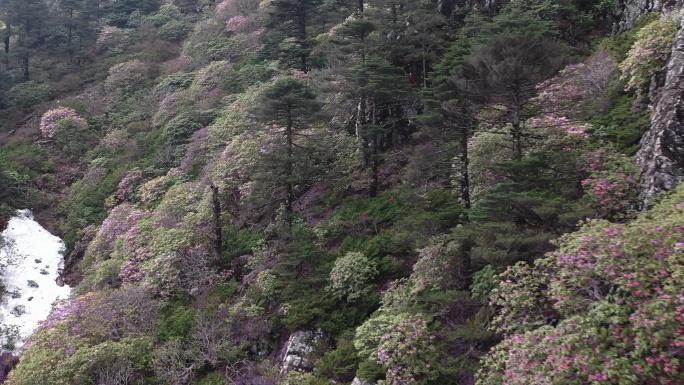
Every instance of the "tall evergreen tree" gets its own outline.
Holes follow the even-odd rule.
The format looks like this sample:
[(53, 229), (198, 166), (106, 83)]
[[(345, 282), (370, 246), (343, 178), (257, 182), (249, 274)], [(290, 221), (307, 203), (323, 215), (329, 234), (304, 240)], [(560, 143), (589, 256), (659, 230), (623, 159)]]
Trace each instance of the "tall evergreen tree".
[[(28, 80), (30, 77), (30, 59), (32, 55), (32, 51), (43, 45), (46, 31), (44, 23), (50, 15), (46, 2), (42, 0), (3, 0), (0, 4), (3, 21), (6, 27), (5, 46), (6, 53), (10, 56), (16, 57), (19, 61), (24, 79)], [(10, 36), (17, 36), (17, 46), (14, 52), (10, 52), (9, 39)]]
[(311, 28), (316, 11), (316, 7), (320, 5), (323, 0), (275, 0), (270, 3), (271, 8), (269, 13), (270, 19), (269, 26), (277, 30), (282, 33), (285, 39), (284, 44), (281, 44), (281, 52), (288, 60), (295, 59), (298, 63), (297, 67), (300, 71), (306, 72), (310, 69), (307, 60), (310, 54), (312, 46), (311, 35)]
[(373, 198), (377, 195), (379, 184), (379, 168), (383, 151), (399, 143), (402, 131), (408, 124), (408, 119), (404, 116), (402, 108), (406, 103), (409, 93), (409, 85), (400, 68), (394, 67), (382, 59), (371, 58), (355, 68), (355, 84), (360, 100), (356, 113), (357, 113), (355, 126), (356, 136), (361, 139), (363, 144), (362, 149), (366, 156), (366, 164), (371, 168), (371, 183), (368, 194)]
[(277, 81), (265, 90), (261, 96), (259, 106), (254, 111), (256, 118), (262, 123), (266, 125), (268, 130), (273, 130), (275, 144), (270, 151), (264, 151), (261, 158), (263, 163), (259, 173), (253, 177), (257, 183), (276, 184), (281, 191), (282, 199), (278, 199), (284, 203), (287, 224), (291, 225), (293, 205), (297, 197), (296, 188), (306, 184), (311, 176), (312, 161), (309, 150), (303, 142), (307, 135), (304, 131), (310, 128), (321, 106), (312, 90), (301, 81), (291, 78), (286, 78)]

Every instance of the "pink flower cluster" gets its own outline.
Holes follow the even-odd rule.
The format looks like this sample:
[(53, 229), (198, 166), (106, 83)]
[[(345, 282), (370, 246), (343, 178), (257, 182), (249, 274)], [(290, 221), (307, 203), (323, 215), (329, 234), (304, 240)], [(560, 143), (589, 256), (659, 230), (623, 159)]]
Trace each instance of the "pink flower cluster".
[(124, 203), (115, 207), (111, 210), (109, 215), (103, 222), (95, 238), (88, 247), (87, 253), (96, 260), (101, 259), (107, 259), (114, 250), (114, 244), (117, 239), (123, 236), (131, 230), (141, 220), (149, 216), (149, 213), (143, 211), (137, 210), (131, 205), (127, 203)]
[(127, 173), (125, 175), (120, 181), (118, 185), (115, 197), (118, 203), (131, 202), (135, 193), (136, 188), (142, 180), (142, 172), (139, 168), (135, 168)]
[[(674, 199), (630, 224), (611, 224), (605, 221), (591, 221), (577, 234), (569, 234), (561, 240), (560, 249), (531, 267), (516, 266), (517, 273), (505, 272), (498, 291), (504, 296), (494, 296), (494, 305), (507, 309), (522, 303), (544, 309), (547, 316), (553, 314), (543, 301), (548, 300), (557, 313), (553, 316), (558, 326), (546, 324), (516, 329), (484, 359), (479, 385), (497, 384), (518, 385), (554, 383), (553, 379), (562, 379), (563, 383), (650, 384), (684, 384), (684, 311), (683, 251), (684, 247), (684, 204)], [(527, 282), (537, 283), (533, 293), (512, 281)], [(512, 321), (499, 315), (496, 322), (503, 324)]]
[(226, 23), (226, 31), (229, 32), (238, 32), (242, 26), (246, 23), (247, 19), (244, 16), (240, 15), (239, 16), (235, 16), (230, 18)]
[(629, 216), (633, 213), (639, 186), (636, 169), (629, 158), (608, 148), (602, 147), (597, 150), (586, 154), (586, 158), (579, 167), (589, 176), (580, 182), (587, 195), (587, 198), (595, 212), (595, 217), (600, 218), (620, 219), (619, 217)]
[(583, 108), (585, 104), (594, 102), (606, 93), (617, 65), (608, 53), (601, 51), (592, 57), (585, 63), (569, 65), (559, 72), (556, 76), (541, 83), (536, 87), (539, 93), (535, 100), (547, 113), (556, 114), (560, 113), (572, 119)]
[(420, 381), (426, 379), (434, 369), (430, 363), (435, 350), (432, 341), (434, 337), (426, 333), (428, 323), (419, 316), (410, 316), (403, 320), (391, 331), (381, 336), (377, 354), (377, 363), (387, 369), (386, 376), (386, 385), (408, 385), (421, 383)]
[(40, 129), (44, 138), (52, 138), (55, 136), (57, 123), (62, 120), (69, 119), (76, 121), (83, 124), (85, 121), (74, 109), (66, 107), (58, 107), (60, 108), (53, 109), (46, 112), (42, 115), (40, 123)]

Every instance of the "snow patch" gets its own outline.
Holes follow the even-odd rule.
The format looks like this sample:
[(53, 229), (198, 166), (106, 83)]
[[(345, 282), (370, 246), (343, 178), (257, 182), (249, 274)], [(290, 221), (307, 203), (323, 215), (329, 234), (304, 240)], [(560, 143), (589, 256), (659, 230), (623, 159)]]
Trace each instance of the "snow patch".
[(5, 231), (0, 234), (4, 240), (0, 245), (0, 281), (5, 288), (0, 303), (0, 350), (19, 353), (25, 341), (39, 324), (48, 317), (55, 301), (68, 298), (72, 288), (57, 285), (56, 280), (63, 265), (62, 251), (64, 247), (63, 241), (50, 233), (34, 220), (30, 210), (19, 210), (16, 216), (10, 220)]

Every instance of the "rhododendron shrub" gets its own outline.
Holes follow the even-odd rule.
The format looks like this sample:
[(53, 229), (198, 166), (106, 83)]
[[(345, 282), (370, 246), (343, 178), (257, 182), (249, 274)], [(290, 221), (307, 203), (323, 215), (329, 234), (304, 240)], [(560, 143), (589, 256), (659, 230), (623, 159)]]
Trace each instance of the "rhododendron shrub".
[(74, 109), (66, 107), (58, 107), (60, 108), (53, 109), (46, 112), (42, 115), (40, 123), (40, 129), (44, 138), (54, 138), (57, 132), (59, 122), (67, 120), (74, 122), (86, 130), (87, 126), (87, 123)]
[(585, 191), (584, 203), (595, 212), (595, 218), (604, 218), (614, 220), (623, 220), (634, 215), (639, 191), (638, 170), (629, 157), (618, 153), (610, 147), (602, 147), (594, 151), (587, 153), (580, 165), (581, 170), (589, 176), (580, 182)]
[(428, 383), (432, 376), (437, 375), (434, 366), (436, 359), (436, 349), (433, 343), (435, 337), (429, 334), (427, 322), (424, 315), (408, 315), (387, 333), (381, 336), (377, 354), (377, 363), (386, 369), (386, 380), (378, 383), (385, 385), (399, 385), (422, 384)]
[(445, 240), (439, 240), (434, 243), (424, 248), (419, 250), (419, 258), (413, 267), (413, 272), (410, 278), (413, 282), (413, 292), (420, 292), (426, 290), (445, 290), (457, 286), (464, 279), (464, 273), (459, 265), (462, 255), (458, 249), (459, 245), (458, 242), (449, 242)]
[(124, 370), (134, 371), (146, 368), (150, 363), (153, 346), (154, 321), (160, 304), (152, 299), (149, 291), (140, 287), (130, 287), (107, 292), (91, 293), (64, 301), (59, 304), (28, 340), (20, 363), (10, 376), (7, 383), (12, 384), (91, 384), (95, 378), (105, 376), (113, 371)]
[(125, 203), (115, 207), (110, 211), (109, 215), (103, 222), (99, 229), (95, 238), (89, 246), (86, 252), (86, 258), (90, 258), (97, 261), (107, 259), (115, 249), (115, 241), (121, 237), (137, 225), (140, 220), (149, 216), (149, 213), (135, 209), (131, 204)]
[(126, 30), (111, 26), (105, 26), (101, 31), (98, 36), (96, 43), (98, 50), (102, 52), (107, 50), (113, 53), (119, 53), (123, 49), (130, 44), (131, 40)]
[(530, 266), (521, 262), (500, 275), (501, 282), (491, 297), (492, 305), (499, 309), (493, 324), (506, 338), (484, 360), (477, 384), (583, 384), (592, 383), (625, 384), (684, 384), (681, 374), (684, 370), (684, 280), (684, 186), (630, 224), (614, 224), (604, 220), (590, 220), (578, 232), (565, 235), (558, 241), (559, 249)]
[(143, 86), (148, 77), (148, 65), (136, 59), (134, 60), (122, 63), (112, 66), (109, 70), (109, 74), (105, 82), (105, 88), (109, 91), (117, 93), (122, 93), (131, 92), (139, 89)]
[(666, 64), (671, 54), (674, 38), (679, 28), (679, 24), (669, 18), (665, 18), (653, 21), (642, 28), (637, 34), (637, 39), (627, 55), (626, 59), (619, 65), (619, 69), (622, 71), (621, 80), (626, 80), (626, 91), (633, 90), (638, 96), (642, 96), (648, 91), (652, 78), (663, 73)]
[(340, 298), (346, 297), (348, 301), (352, 301), (371, 293), (373, 288), (369, 283), (378, 273), (376, 263), (361, 253), (357, 252), (350, 252), (345, 255), (337, 259), (329, 277), (330, 284), (328, 287), (333, 294)]
[(542, 109), (546, 113), (561, 115), (571, 118), (582, 112), (593, 110), (597, 107), (599, 111), (608, 106), (609, 100), (609, 86), (616, 68), (618, 64), (604, 51), (600, 51), (585, 62), (569, 65), (559, 72), (556, 76), (537, 85), (538, 95), (534, 100)]
[(115, 198), (119, 203), (128, 202), (132, 202), (135, 198), (136, 193), (136, 189), (142, 180), (142, 172), (139, 168), (135, 168), (124, 175), (124, 176), (120, 181), (117, 187), (117, 190), (115, 194)]

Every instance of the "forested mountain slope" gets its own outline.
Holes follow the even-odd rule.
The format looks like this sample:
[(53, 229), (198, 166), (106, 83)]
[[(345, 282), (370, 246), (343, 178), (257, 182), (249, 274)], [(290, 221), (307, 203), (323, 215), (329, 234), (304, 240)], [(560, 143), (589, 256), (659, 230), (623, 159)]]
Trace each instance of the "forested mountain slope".
[(682, 127), (680, 10), (675, 2), (526, 0), (491, 2), (376, 0), (117, 0), (3, 0), (0, 4), (5, 49), (0, 70), (0, 218), (8, 218), (16, 208), (29, 207), (67, 243), (65, 280), (76, 288), (73, 298), (60, 304), (33, 336), (5, 382), (11, 384), (475, 384), (682, 384), (681, 276), (682, 220)]

